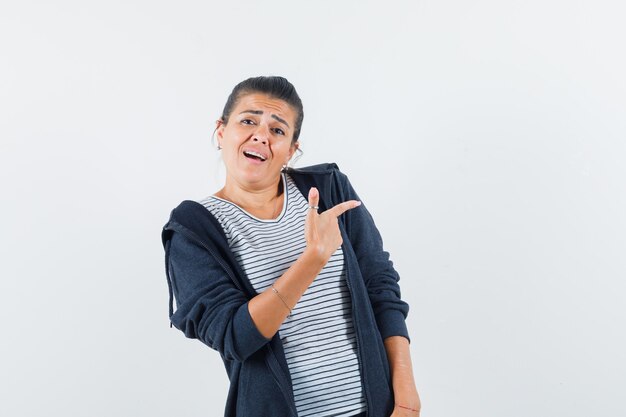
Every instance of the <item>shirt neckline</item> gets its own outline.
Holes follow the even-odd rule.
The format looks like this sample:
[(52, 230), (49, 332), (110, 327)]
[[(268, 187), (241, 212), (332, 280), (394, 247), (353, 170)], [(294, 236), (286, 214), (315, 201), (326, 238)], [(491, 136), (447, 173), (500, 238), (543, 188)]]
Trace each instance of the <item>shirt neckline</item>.
[(216, 196), (211, 194), (209, 197), (222, 202), (226, 203), (235, 207), (247, 216), (259, 222), (266, 223), (278, 223), (284, 216), (286, 212), (288, 200), (288, 186), (286, 177), (286, 173), (281, 173), (281, 179), (283, 183), (283, 190), (284, 196), (283, 203), (281, 211), (275, 219), (261, 219), (253, 215), (238, 205), (232, 202)]

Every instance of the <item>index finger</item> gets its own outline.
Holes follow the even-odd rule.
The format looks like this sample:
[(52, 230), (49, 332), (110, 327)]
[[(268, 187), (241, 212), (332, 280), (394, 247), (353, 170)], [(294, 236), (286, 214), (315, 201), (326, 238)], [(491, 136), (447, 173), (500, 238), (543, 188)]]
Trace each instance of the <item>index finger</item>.
[(351, 200), (344, 202), (336, 205), (330, 209), (326, 211), (328, 213), (336, 217), (340, 216), (340, 215), (349, 210), (357, 207), (361, 205), (361, 202), (357, 200)]

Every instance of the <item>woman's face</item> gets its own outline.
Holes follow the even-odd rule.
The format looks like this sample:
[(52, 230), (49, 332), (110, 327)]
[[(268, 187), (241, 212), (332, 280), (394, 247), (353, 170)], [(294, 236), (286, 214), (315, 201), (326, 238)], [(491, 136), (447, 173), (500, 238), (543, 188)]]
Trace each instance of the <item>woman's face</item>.
[(258, 93), (252, 93), (241, 97), (229, 116), (228, 124), (218, 123), (217, 138), (222, 150), (222, 157), (226, 166), (227, 175), (231, 180), (235, 180), (240, 186), (258, 189), (271, 186), (277, 182), (283, 165), (287, 164), (299, 144), (292, 144), (296, 113), (291, 106), (282, 100)]

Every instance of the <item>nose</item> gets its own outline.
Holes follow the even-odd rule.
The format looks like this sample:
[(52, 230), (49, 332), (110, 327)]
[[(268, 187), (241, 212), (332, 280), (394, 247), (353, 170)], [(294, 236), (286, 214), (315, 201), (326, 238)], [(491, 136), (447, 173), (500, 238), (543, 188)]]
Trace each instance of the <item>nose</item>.
[(261, 123), (253, 134), (252, 139), (253, 142), (260, 142), (266, 146), (269, 142), (269, 130), (267, 126)]
[(265, 145), (267, 145), (267, 139), (263, 138), (261, 138), (255, 135), (252, 139), (255, 142), (260, 142)]

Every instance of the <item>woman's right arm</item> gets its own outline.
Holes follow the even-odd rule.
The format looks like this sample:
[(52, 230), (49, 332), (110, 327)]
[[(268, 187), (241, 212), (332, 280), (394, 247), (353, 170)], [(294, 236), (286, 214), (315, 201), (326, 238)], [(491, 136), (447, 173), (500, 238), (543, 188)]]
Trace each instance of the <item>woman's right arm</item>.
[(247, 295), (236, 287), (217, 260), (211, 256), (203, 246), (179, 232), (174, 232), (167, 244), (166, 255), (168, 272), (176, 302), (177, 309), (170, 318), (172, 324), (184, 333), (186, 337), (197, 339), (221, 353), (225, 359), (243, 361), (270, 341), (258, 331), (249, 313)]

